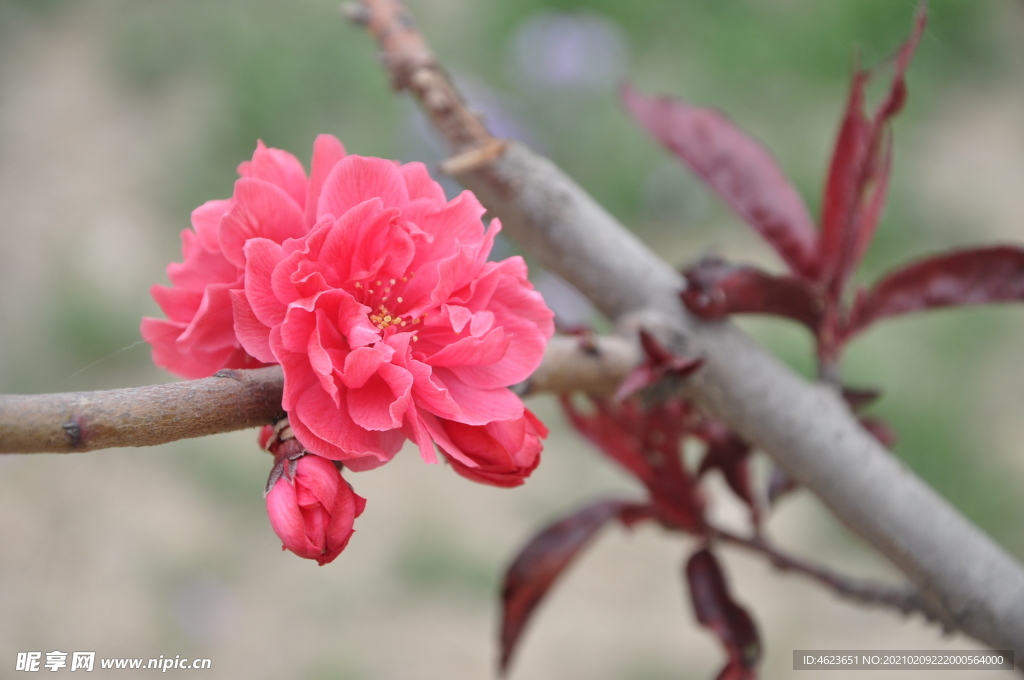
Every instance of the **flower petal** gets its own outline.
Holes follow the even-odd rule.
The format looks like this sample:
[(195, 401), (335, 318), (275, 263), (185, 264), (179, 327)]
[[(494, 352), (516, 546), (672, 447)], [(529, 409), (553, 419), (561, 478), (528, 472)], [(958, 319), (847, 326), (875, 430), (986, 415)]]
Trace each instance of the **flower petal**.
[(261, 237), (280, 243), (289, 238), (299, 238), (307, 232), (304, 216), (299, 204), (286, 194), (284, 190), (268, 182), (255, 179), (243, 178), (236, 181), (234, 191), (235, 202), (229, 213), (220, 222), (219, 243), (225, 258), (238, 267), (245, 267), (245, 257), (243, 249), (249, 239)]

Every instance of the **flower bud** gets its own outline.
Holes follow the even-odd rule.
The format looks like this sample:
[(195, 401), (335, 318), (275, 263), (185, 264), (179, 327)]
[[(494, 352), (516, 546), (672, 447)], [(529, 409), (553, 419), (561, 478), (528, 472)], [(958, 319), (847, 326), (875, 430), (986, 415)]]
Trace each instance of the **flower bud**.
[[(525, 410), (521, 418), (504, 421), (497, 421), (481, 426), (474, 426), (441, 419), (442, 427), (454, 446), (458, 448), (459, 452), (443, 450), (456, 473), (474, 481), (501, 487), (520, 486), (538, 465), (543, 444), (541, 440), (547, 436), (548, 430), (529, 410)], [(478, 466), (474, 467), (459, 459), (458, 452)]]
[(268, 514), (273, 529), (282, 541), (283, 547), (302, 557), (316, 560), (321, 566), (334, 560), (346, 546), (353, 532), (354, 521), (363, 511), (366, 501), (353, 491), (333, 462), (312, 454), (305, 454), (285, 463), (283, 470), (266, 496)]

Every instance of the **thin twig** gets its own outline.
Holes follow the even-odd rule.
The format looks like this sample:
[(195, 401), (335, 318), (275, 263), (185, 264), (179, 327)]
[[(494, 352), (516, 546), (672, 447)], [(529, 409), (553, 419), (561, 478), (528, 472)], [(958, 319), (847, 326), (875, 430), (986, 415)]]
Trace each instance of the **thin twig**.
[(762, 536), (743, 537), (721, 529), (709, 527), (709, 533), (714, 537), (764, 556), (779, 570), (795, 572), (811, 578), (840, 595), (863, 604), (883, 606), (896, 609), (905, 614), (913, 612), (921, 613), (926, 619), (942, 624), (942, 620), (922, 599), (917, 589), (909, 585), (901, 587), (863, 579), (857, 579), (834, 572), (826, 568), (787, 554), (775, 547)]

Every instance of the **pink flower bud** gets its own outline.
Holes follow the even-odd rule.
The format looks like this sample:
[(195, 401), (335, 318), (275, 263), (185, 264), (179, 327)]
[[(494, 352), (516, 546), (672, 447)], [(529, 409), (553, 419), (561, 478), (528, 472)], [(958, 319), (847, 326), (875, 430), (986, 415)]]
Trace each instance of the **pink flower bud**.
[[(474, 481), (501, 487), (519, 486), (539, 464), (541, 451), (543, 447), (541, 440), (547, 436), (548, 430), (530, 411), (524, 409), (524, 417), (503, 421), (495, 421), (482, 426), (467, 425), (453, 421), (441, 420), (442, 427), (450, 440), (450, 444), (440, 444), (455, 472), (462, 476)], [(475, 468), (459, 458), (463, 458), (476, 464)]]
[(332, 462), (315, 455), (303, 455), (294, 462), (294, 467), (286, 465), (283, 473), (273, 486), (266, 498), (269, 518), (274, 531), (282, 541), (283, 547), (302, 557), (316, 560), (321, 566), (334, 560), (346, 546), (353, 532), (354, 521), (363, 511), (366, 501), (355, 493)]

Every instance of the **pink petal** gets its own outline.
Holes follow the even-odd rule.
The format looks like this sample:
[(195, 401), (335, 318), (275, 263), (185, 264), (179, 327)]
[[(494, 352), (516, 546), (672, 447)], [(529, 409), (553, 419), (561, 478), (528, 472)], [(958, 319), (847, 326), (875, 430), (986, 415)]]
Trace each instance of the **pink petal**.
[(282, 190), (301, 208), (305, 206), (306, 190), (306, 178), (304, 169), (296, 157), (289, 153), (280, 149), (266, 147), (260, 139), (257, 144), (257, 148), (250, 163), (239, 165), (239, 173), (245, 177), (251, 177), (265, 181), (274, 185)]
[(318, 503), (331, 510), (335, 505), (339, 490), (339, 486), (344, 484), (338, 470), (330, 460), (317, 456), (303, 456), (299, 461), (295, 476), (295, 480), (298, 491), (297, 497), (300, 505), (310, 505), (314, 503)]
[(360, 388), (376, 373), (381, 365), (388, 361), (389, 357), (378, 347), (362, 347), (353, 350), (346, 356), (342, 379), (345, 385), (350, 388)]
[(155, 285), (150, 288), (150, 293), (161, 309), (168, 318), (186, 325), (193, 318), (203, 299), (203, 290), (172, 288), (159, 285)]
[(440, 184), (431, 178), (425, 164), (418, 162), (401, 165), (399, 169), (405, 181), (410, 200), (423, 199), (428, 199), (439, 204), (444, 204), (447, 200), (443, 189)]
[(191, 215), (191, 223), (204, 249), (213, 252), (219, 251), (219, 228), (222, 219), (231, 208), (233, 200), (211, 200), (196, 208)]
[(361, 427), (373, 431), (393, 430), (401, 427), (403, 418), (410, 404), (413, 379), (409, 372), (392, 364), (382, 364), (378, 371), (367, 380), (362, 387), (348, 390), (347, 399), (348, 409), (354, 422)]
[(224, 348), (233, 348), (238, 346), (234, 331), (229, 288), (239, 286), (240, 281), (233, 284), (212, 284), (207, 286), (199, 308), (192, 320), (177, 341), (178, 345), (182, 352), (187, 354), (196, 351), (209, 351)]
[[(285, 377), (285, 386), (282, 405), (289, 413), (290, 423), (300, 442), (311, 452), (329, 459), (347, 461), (368, 457), (374, 459), (352, 464), (351, 468), (369, 469), (389, 461), (401, 447), (403, 437), (387, 432), (370, 432), (356, 425), (345, 407), (339, 408), (321, 387), (305, 356), (284, 350), (272, 332), (270, 345), (281, 362)], [(348, 388), (339, 387), (339, 393), (344, 395)]]
[(268, 239), (262, 238), (253, 238), (245, 244), (245, 295), (257, 319), (267, 326), (273, 326), (281, 323), (285, 318), (287, 300), (282, 301), (272, 287), (272, 279), (275, 269), (284, 257), (281, 246)]
[(456, 376), (452, 370), (438, 367), (434, 369), (434, 374), (443, 380), (451, 397), (460, 409), (460, 415), (449, 419), (469, 425), (483, 425), (496, 420), (510, 420), (522, 417), (524, 407), (519, 397), (506, 388), (492, 389), (480, 389), (469, 386)]
[(421, 457), (427, 464), (434, 464), (438, 462), (433, 440), (422, 419), (426, 414), (414, 407), (407, 410), (403, 431), (409, 439), (415, 443), (420, 450)]
[(380, 197), (385, 207), (403, 207), (409, 199), (404, 179), (398, 167), (390, 161), (377, 158), (368, 158), (351, 155), (340, 160), (324, 181), (319, 200), (317, 211), (318, 218), (326, 214), (332, 214), (339, 218), (350, 209), (367, 200)]
[(258, 360), (265, 363), (276, 363), (277, 361), (270, 349), (269, 342), (270, 328), (262, 323), (255, 315), (243, 291), (239, 290), (230, 290), (234, 322), (234, 331), (238, 340), (246, 352)]
[(466, 324), (472, 319), (472, 312), (465, 307), (454, 305), (441, 305), (442, 313), (447, 313), (449, 321), (451, 322), (452, 330), (457, 334), (461, 333)]
[(268, 515), (273, 529), (281, 540), (284, 547), (298, 555), (309, 558), (315, 558), (320, 552), (316, 546), (310, 542), (306, 535), (304, 521), (297, 502), (296, 493), (292, 483), (282, 477), (271, 490), (266, 499)]
[(313, 226), (316, 221), (318, 203), (324, 181), (337, 163), (347, 155), (343, 145), (336, 137), (326, 134), (321, 134), (315, 139), (311, 165), (311, 169), (305, 206), (305, 217), (307, 225)]
[(178, 288), (201, 289), (208, 283), (234, 281), (239, 273), (239, 268), (226, 260), (219, 250), (211, 251), (202, 247), (198, 237), (193, 231), (186, 229), (181, 234), (183, 245), (184, 263), (170, 263), (166, 270), (171, 283)]
[(318, 309), (315, 314), (316, 318), (316, 324), (309, 336), (306, 353), (311, 367), (318, 379), (322, 388), (333, 400), (336, 406), (340, 406), (338, 387), (334, 379), (334, 366), (330, 355), (321, 342), (321, 328), (325, 319), (323, 310)]
[(485, 336), (480, 338), (469, 336), (445, 346), (438, 352), (428, 358), (428, 363), (433, 367), (445, 366), (449, 367), (489, 365), (501, 362), (507, 351), (512, 338), (506, 334), (503, 328), (499, 327), (493, 330)]
[(261, 237), (280, 243), (289, 238), (299, 238), (307, 232), (304, 216), (300, 206), (284, 190), (273, 184), (255, 179), (243, 178), (236, 181), (234, 192), (235, 203), (231, 210), (221, 221), (219, 239), (222, 252), (227, 259), (238, 267), (245, 267), (244, 246), (249, 239)]
[(436, 376), (430, 366), (419, 361), (409, 360), (405, 366), (413, 376), (413, 395), (415, 404), (425, 410), (445, 418), (456, 417), (461, 413), (459, 406), (450, 395), (444, 382)]

